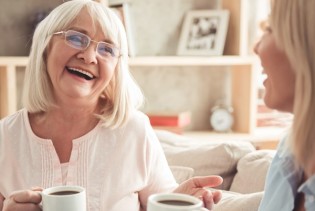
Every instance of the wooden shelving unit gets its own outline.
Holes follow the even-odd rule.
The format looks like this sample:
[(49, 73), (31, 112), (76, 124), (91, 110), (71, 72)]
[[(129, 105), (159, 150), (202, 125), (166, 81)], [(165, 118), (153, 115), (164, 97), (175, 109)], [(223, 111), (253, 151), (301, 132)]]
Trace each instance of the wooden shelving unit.
[(17, 94), (16, 88), (17, 90), (16, 77), (16, 68), (19, 67), (25, 67), (27, 63), (28, 59), (27, 57), (0, 57), (0, 118), (2, 118), (10, 114), (14, 113), (17, 109)]

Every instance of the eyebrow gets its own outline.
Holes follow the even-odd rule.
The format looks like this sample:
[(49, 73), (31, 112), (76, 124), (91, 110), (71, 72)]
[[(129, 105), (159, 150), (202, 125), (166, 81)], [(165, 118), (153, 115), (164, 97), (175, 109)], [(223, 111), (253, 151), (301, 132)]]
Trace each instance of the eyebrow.
[[(88, 34), (88, 31), (84, 29), (77, 27), (70, 27), (66, 30), (72, 30), (80, 32), (90, 37)], [(116, 44), (111, 40), (107, 38), (104, 39), (106, 40), (97, 41), (100, 42), (104, 42), (114, 45)]]

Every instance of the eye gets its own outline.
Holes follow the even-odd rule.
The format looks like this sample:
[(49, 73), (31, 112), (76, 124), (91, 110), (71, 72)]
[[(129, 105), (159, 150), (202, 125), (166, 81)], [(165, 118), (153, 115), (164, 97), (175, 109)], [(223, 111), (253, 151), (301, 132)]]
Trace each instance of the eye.
[(104, 43), (99, 43), (98, 47), (98, 51), (100, 55), (105, 56), (110, 56), (114, 57), (116, 56), (115, 51), (115, 47), (108, 45), (110, 44)]
[(87, 46), (88, 42), (88, 38), (82, 35), (76, 34), (71, 34), (73, 35), (68, 35), (66, 38), (67, 41), (73, 45), (77, 47), (84, 48)]

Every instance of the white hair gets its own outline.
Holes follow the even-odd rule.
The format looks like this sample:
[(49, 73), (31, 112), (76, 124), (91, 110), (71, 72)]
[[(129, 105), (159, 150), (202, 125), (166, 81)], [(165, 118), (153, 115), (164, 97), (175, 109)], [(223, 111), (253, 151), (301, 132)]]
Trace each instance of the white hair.
[(98, 2), (87, 0), (71, 0), (60, 5), (53, 10), (37, 27), (34, 33), (32, 46), (26, 71), (23, 94), (23, 103), (27, 110), (32, 113), (49, 111), (47, 110), (53, 106), (56, 106), (52, 92), (52, 84), (47, 72), (46, 61), (46, 50), (52, 37), (53, 33), (66, 30), (78, 15), (82, 9), (86, 8), (92, 18), (93, 21), (99, 23), (106, 37), (119, 47), (122, 55), (119, 58), (113, 77), (100, 98), (102, 109), (102, 114), (98, 116), (102, 119), (105, 126), (114, 128), (120, 126), (125, 123), (133, 109), (137, 109), (143, 104), (143, 96), (141, 91), (129, 72), (128, 61), (128, 51), (126, 35), (124, 27), (118, 17), (112, 10)]

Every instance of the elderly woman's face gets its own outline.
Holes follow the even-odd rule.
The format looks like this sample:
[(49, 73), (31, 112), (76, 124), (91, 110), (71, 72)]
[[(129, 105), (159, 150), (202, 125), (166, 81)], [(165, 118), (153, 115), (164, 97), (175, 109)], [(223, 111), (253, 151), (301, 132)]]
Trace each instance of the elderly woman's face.
[(263, 68), (263, 72), (267, 77), (263, 83), (265, 87), (265, 94), (264, 99), (265, 103), (269, 108), (276, 109), (282, 111), (289, 112), (293, 112), (294, 94), (295, 80), (295, 76), (293, 70), (287, 57), (285, 53), (276, 46), (275, 39), (271, 28), (267, 27), (264, 34), (259, 41), (255, 46), (254, 50), (261, 60), (261, 64)]
[[(65, 42), (65, 33), (61, 33), (53, 36), (47, 55), (47, 68), (53, 87), (54, 94), (57, 102), (64, 102), (66, 103), (74, 101), (96, 103), (103, 91), (109, 83), (113, 76), (116, 65), (118, 60), (117, 57), (109, 57), (106, 59), (102, 58), (96, 51), (97, 47), (97, 43), (93, 42), (84, 50), (77, 49)], [(90, 16), (86, 10), (82, 10), (78, 17), (69, 28), (65, 29), (64, 31), (72, 30), (87, 35), (93, 40), (98, 42), (100, 41), (107, 42), (106, 38), (98, 25), (94, 26)], [(69, 36), (67, 40), (76, 43), (81, 43), (79, 36)], [(98, 52), (108, 51), (102, 46), (98, 50)]]

